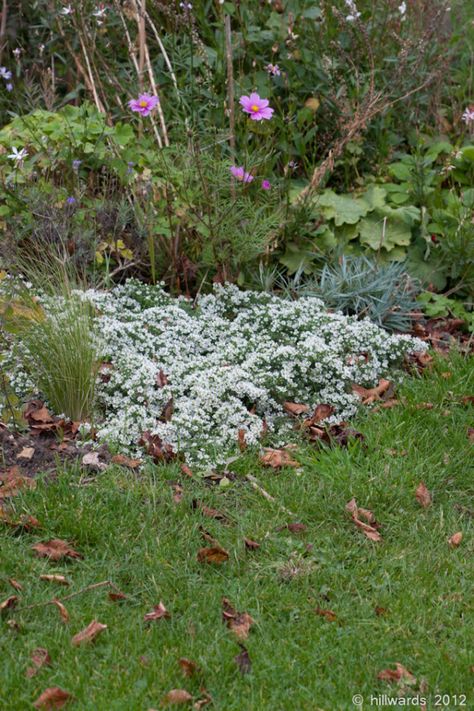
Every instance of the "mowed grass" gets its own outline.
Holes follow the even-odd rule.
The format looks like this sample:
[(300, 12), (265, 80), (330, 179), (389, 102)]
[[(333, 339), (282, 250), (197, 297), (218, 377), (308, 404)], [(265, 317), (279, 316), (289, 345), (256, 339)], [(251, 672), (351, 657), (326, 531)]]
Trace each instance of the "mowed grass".
[[(16, 510), (36, 516), (44, 528), (32, 534), (1, 528), (0, 601), (15, 593), (7, 579), (13, 578), (22, 584), (17, 609), (8, 610), (1, 622), (0, 708), (10, 711), (28, 709), (46, 687), (59, 686), (75, 696), (70, 708), (121, 711), (156, 709), (170, 688), (185, 688), (198, 700), (203, 686), (213, 698), (213, 708), (223, 711), (353, 710), (352, 695), (361, 693), (370, 709), (370, 695), (396, 695), (400, 685), (379, 680), (377, 673), (399, 662), (416, 677), (416, 683), (401, 692), (428, 696), (428, 708), (457, 708), (452, 695), (467, 695), (465, 708), (474, 708), (472, 631), (473, 447), (468, 438), (468, 427), (473, 425), (473, 405), (463, 403), (461, 397), (474, 394), (473, 363), (455, 355), (436, 363), (433, 372), (409, 379), (399, 391), (406, 404), (387, 410), (361, 414), (355, 425), (366, 436), (365, 447), (355, 442), (349, 449), (318, 450), (304, 445), (294, 454), (303, 466), (278, 472), (260, 467), (256, 456), (249, 454), (228, 466), (238, 477), (227, 488), (187, 478), (176, 466), (150, 467), (139, 475), (115, 466), (93, 478), (78, 471), (63, 472), (55, 483), (38, 483), (37, 489), (15, 499)], [(247, 612), (256, 620), (245, 643), (252, 665), (251, 673), (242, 674), (234, 659), (241, 650), (234, 634), (222, 623), (222, 598), (226, 596), (239, 612)], [(52, 538), (67, 539), (84, 557), (80, 560), (54, 563), (34, 556), (31, 545)], [(107, 587), (86, 591), (64, 603), (71, 619), (63, 624), (57, 608), (51, 605), (22, 609), (109, 579), (129, 597), (120, 603), (109, 600)], [(344, 507), (353, 496), (381, 522), (382, 543), (371, 542), (354, 525)], [(228, 561), (219, 566), (197, 562), (197, 551), (206, 544), (199, 527), (203, 527), (231, 554)], [(108, 627), (93, 643), (75, 648), (70, 639), (95, 618)], [(30, 679), (25, 676), (33, 649), (46, 647), (53, 661)], [(142, 617), (162, 600), (171, 617), (147, 624)], [(199, 665), (202, 672), (193, 678), (183, 677), (177, 660), (185, 656)], [(422, 480), (432, 494), (433, 504), (424, 510), (416, 500), (414, 491)], [(229, 523), (208, 517), (192, 505), (194, 499), (225, 513)], [(44, 573), (62, 573), (72, 582), (69, 588), (39, 580)], [(250, 472), (276, 500), (270, 503), (244, 477)], [(447, 538), (460, 531), (464, 534), (460, 547), (451, 548)], [(172, 481), (183, 484), (183, 500), (175, 503)], [(294, 522), (304, 523), (306, 530), (296, 534), (281, 526)], [(452, 696), (450, 702), (434, 706), (436, 693)], [(315, 612), (318, 607), (335, 612), (335, 622)], [(244, 546), (244, 536), (261, 543), (253, 552)], [(417, 408), (420, 403), (432, 403), (433, 409)], [(15, 619), (18, 629), (6, 622)]]

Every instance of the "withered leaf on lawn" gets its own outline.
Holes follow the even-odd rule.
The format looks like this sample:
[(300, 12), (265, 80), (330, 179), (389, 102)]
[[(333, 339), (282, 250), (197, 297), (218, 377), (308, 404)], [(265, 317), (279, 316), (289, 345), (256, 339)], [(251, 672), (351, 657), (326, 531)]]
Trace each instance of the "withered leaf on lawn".
[(212, 698), (205, 688), (201, 688), (200, 691), (203, 695), (201, 698), (197, 699), (193, 705), (193, 709), (196, 711), (201, 711), (199, 710), (210, 703), (212, 703)]
[(97, 636), (106, 629), (107, 629), (107, 625), (101, 623), (94, 619), (89, 625), (74, 636), (71, 641), (74, 646), (78, 646), (82, 644), (91, 642), (96, 639)]
[(353, 383), (352, 389), (354, 393), (358, 395), (361, 399), (363, 404), (366, 405), (372, 404), (374, 402), (380, 400), (382, 395), (388, 391), (391, 385), (390, 381), (383, 379), (381, 379), (376, 387), (368, 389)]
[(53, 709), (60, 709), (72, 698), (72, 694), (58, 687), (50, 687), (43, 692), (33, 704), (36, 709), (44, 709), (45, 711), (49, 711)]
[(15, 496), (23, 489), (28, 489), (32, 490), (36, 488), (36, 481), (31, 478), (22, 476), (16, 473), (16, 468), (13, 468), (5, 475), (0, 476), (0, 500)]
[(244, 645), (240, 644), (241, 652), (233, 658), (242, 674), (246, 674), (251, 672), (251, 662), (249, 654), (247, 650)]
[(128, 599), (128, 596), (124, 593), (118, 590), (116, 591), (111, 591), (108, 593), (108, 597), (111, 601), (115, 602), (119, 602)]
[(189, 466), (188, 466), (185, 464), (181, 464), (180, 468), (181, 472), (190, 477), (193, 477), (193, 473)]
[(152, 621), (170, 617), (170, 613), (167, 610), (161, 600), (158, 605), (154, 606), (152, 611), (144, 615), (144, 620), (148, 622), (148, 621)]
[(198, 551), (197, 558), (200, 563), (206, 563), (221, 564), (225, 562), (229, 559), (229, 553), (225, 549), (220, 546), (213, 546), (211, 547), (203, 548)]
[(386, 681), (401, 681), (407, 684), (413, 685), (412, 684), (416, 683), (416, 679), (404, 666), (399, 663), (395, 663), (396, 668), (395, 670), (387, 669), (381, 671), (377, 675), (379, 679)]
[(51, 659), (47, 650), (40, 647), (33, 650), (32, 655), (31, 655), (33, 666), (28, 668), (26, 672), (26, 677), (30, 678), (37, 674), (37, 673), (43, 666), (47, 665), (51, 665)]
[(54, 561), (60, 560), (66, 557), (75, 559), (83, 557), (69, 545), (70, 544), (63, 540), (59, 539), (53, 539), (43, 543), (39, 543), (32, 546), (33, 549), (39, 557), (47, 557)]
[(238, 443), (239, 449), (242, 453), (243, 452), (247, 449), (247, 444), (245, 436), (246, 434), (246, 430), (242, 428), (238, 430)]
[[(382, 540), (380, 534), (377, 529), (379, 525), (375, 520), (375, 516), (370, 510), (358, 507), (355, 498), (353, 498), (346, 504), (345, 508), (351, 515), (352, 520), (357, 527), (363, 532), (366, 537), (373, 541), (378, 542)], [(371, 523), (366, 523), (360, 520), (361, 516)]]
[(416, 490), (415, 495), (418, 502), (423, 508), (427, 508), (431, 505), (432, 501), (431, 495), (424, 482), (420, 482)]
[(161, 701), (161, 705), (165, 706), (168, 705), (179, 705), (186, 704), (192, 701), (192, 695), (187, 691), (183, 689), (171, 689)]
[(261, 545), (257, 542), (251, 539), (245, 537), (244, 540), (245, 547), (250, 550), (254, 550), (259, 548), (260, 546)]
[(308, 405), (295, 403), (291, 402), (284, 402), (283, 407), (286, 413), (293, 416), (297, 416), (309, 412), (310, 409)]
[(474, 428), (469, 427), (467, 433), (468, 438), (470, 443), (474, 444)]
[(448, 539), (449, 546), (453, 547), (458, 547), (461, 543), (463, 538), (463, 534), (462, 532), (458, 532), (454, 534)]
[(295, 533), (302, 533), (306, 531), (308, 527), (304, 524), (299, 522), (294, 522), (292, 523), (288, 523), (286, 527), (290, 532)]
[(316, 607), (314, 611), (318, 615), (325, 618), (327, 621), (331, 622), (335, 622), (337, 619), (336, 613), (329, 609), (323, 609), (319, 607)]
[(64, 575), (56, 574), (43, 574), (39, 576), (40, 580), (46, 581), (48, 582), (52, 582), (56, 584), (68, 586), (70, 584)]
[(207, 506), (202, 502), (198, 500), (193, 500), (192, 505), (194, 509), (199, 509), (203, 515), (218, 520), (223, 521), (227, 521), (228, 519), (226, 515), (218, 510)]
[(68, 623), (69, 621), (69, 614), (66, 608), (63, 603), (56, 599), (53, 599), (52, 602), (57, 608), (59, 611), (61, 618), (64, 623)]
[(25, 447), (18, 453), (16, 458), (19, 459), (31, 460), (34, 455), (35, 451), (35, 447)]
[(30, 515), (26, 514), (22, 515), (18, 518), (12, 518), (9, 512), (6, 511), (0, 507), (0, 523), (3, 523), (17, 529), (22, 529), (27, 532), (32, 530), (32, 529), (40, 527), (40, 522), (34, 517)]
[(23, 587), (21, 583), (20, 583), (16, 580), (12, 578), (9, 578), (8, 580), (10, 584), (15, 590), (20, 591), (24, 588)]
[(115, 454), (111, 459), (112, 463), (127, 467), (133, 469), (138, 468), (142, 463), (142, 461), (138, 459), (134, 459), (127, 456), (123, 454)]
[(293, 459), (289, 451), (285, 449), (277, 449), (265, 448), (265, 453), (259, 457), (260, 462), (265, 466), (271, 467), (277, 469), (284, 467), (296, 467), (300, 466), (298, 462)]
[(199, 668), (197, 664), (191, 660), (183, 657), (178, 660), (178, 662), (184, 676), (190, 677), (199, 672)]
[(241, 613), (234, 609), (230, 602), (227, 598), (223, 598), (222, 603), (223, 612), (222, 613), (223, 621), (232, 632), (241, 640), (246, 639), (247, 638), (251, 627), (255, 622), (253, 618), (246, 612)]
[(18, 596), (14, 595), (7, 597), (3, 602), (0, 603), (0, 613), (2, 613), (16, 606), (18, 602)]

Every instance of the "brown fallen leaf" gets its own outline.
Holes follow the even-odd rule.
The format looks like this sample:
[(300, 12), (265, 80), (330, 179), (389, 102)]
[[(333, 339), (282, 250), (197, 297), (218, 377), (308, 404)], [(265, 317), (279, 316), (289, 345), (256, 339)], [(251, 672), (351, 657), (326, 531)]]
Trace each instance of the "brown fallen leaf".
[(152, 611), (144, 615), (144, 621), (148, 622), (171, 617), (169, 613), (162, 602), (160, 601), (158, 605), (154, 606)]
[(191, 660), (183, 657), (178, 660), (178, 663), (184, 676), (187, 677), (191, 677), (199, 672), (199, 668), (197, 664)]
[(416, 490), (415, 495), (418, 502), (424, 509), (430, 506), (432, 502), (432, 497), (424, 482), (420, 482)]
[(377, 677), (382, 680), (390, 682), (395, 681), (401, 681), (410, 685), (416, 683), (416, 679), (413, 674), (407, 670), (404, 666), (399, 663), (395, 663), (396, 670), (386, 669), (378, 673)]
[(467, 431), (467, 433), (468, 439), (471, 444), (474, 444), (474, 428), (469, 427)]
[(171, 484), (173, 491), (173, 502), (177, 504), (179, 504), (182, 500), (184, 492), (183, 488), (179, 482), (174, 482)]
[(362, 400), (362, 404), (367, 405), (371, 404), (376, 401), (380, 400), (382, 395), (387, 392), (392, 384), (389, 380), (381, 379), (376, 387), (368, 389), (363, 387), (356, 384), (353, 384), (352, 388), (353, 392), (359, 396)]
[(228, 517), (225, 514), (218, 510), (207, 506), (202, 502), (198, 500), (194, 499), (192, 503), (193, 508), (199, 510), (204, 516), (218, 520), (223, 522), (228, 521)]
[(12, 578), (9, 578), (8, 580), (10, 584), (15, 590), (20, 591), (24, 588), (23, 587), (21, 583), (20, 583), (16, 580)]
[(191, 702), (193, 698), (191, 694), (187, 691), (183, 689), (171, 689), (162, 700), (161, 703), (162, 706), (171, 705), (182, 705)]
[(111, 591), (108, 593), (108, 597), (111, 601), (115, 602), (119, 602), (128, 599), (128, 596), (124, 593), (118, 590), (116, 591)]
[(303, 425), (305, 427), (312, 427), (316, 425), (331, 416), (334, 412), (334, 407), (328, 404), (322, 403), (317, 405), (312, 415), (304, 420)]
[(250, 550), (254, 550), (259, 548), (260, 546), (261, 545), (257, 542), (251, 539), (245, 537), (244, 540), (245, 547)]
[[(355, 498), (353, 498), (346, 504), (345, 508), (351, 515), (352, 520), (357, 527), (363, 532), (366, 537), (373, 541), (378, 542), (382, 540), (381, 536), (377, 529), (380, 525), (376, 522), (374, 514), (370, 510), (358, 507)], [(369, 523), (360, 520), (360, 517), (365, 518)]]
[(243, 452), (247, 449), (246, 434), (246, 430), (242, 428), (238, 430), (238, 443), (239, 449), (242, 453)]
[(201, 688), (200, 691), (203, 695), (201, 698), (197, 699), (193, 705), (193, 709), (196, 711), (200, 711), (203, 707), (211, 703), (212, 703), (212, 698), (205, 688)]
[(50, 687), (43, 692), (34, 703), (34, 707), (38, 709), (44, 709), (45, 711), (49, 711), (53, 709), (61, 709), (67, 702), (73, 698), (70, 693), (58, 687)]
[(39, 576), (39, 579), (44, 581), (51, 582), (56, 584), (68, 586), (70, 584), (64, 575), (54, 574), (43, 574)]
[(35, 447), (25, 447), (18, 453), (16, 458), (19, 459), (31, 460), (34, 455), (35, 451)]
[(166, 461), (166, 462), (171, 461), (176, 458), (176, 454), (170, 445), (163, 442), (163, 440), (156, 434), (151, 434), (150, 431), (145, 431), (142, 435), (138, 443), (139, 445), (143, 447), (148, 455), (151, 456), (155, 463)]
[(224, 549), (220, 546), (213, 546), (211, 547), (203, 548), (198, 551), (197, 556), (197, 560), (201, 563), (206, 563), (221, 564), (225, 562), (229, 559), (229, 553)]
[(293, 416), (297, 416), (309, 412), (310, 409), (308, 405), (295, 403), (291, 402), (284, 402), (283, 407), (286, 413)]
[(296, 467), (300, 466), (298, 462), (292, 459), (290, 452), (285, 449), (277, 449), (265, 448), (265, 453), (259, 457), (260, 462), (265, 466), (271, 467), (277, 469), (284, 467)]
[(251, 627), (255, 621), (249, 614), (245, 612), (241, 613), (235, 610), (227, 598), (223, 598), (222, 603), (222, 609), (223, 607), (222, 615), (223, 621), (231, 631), (235, 634), (238, 639), (242, 640), (247, 638)]
[(249, 654), (247, 650), (244, 645), (240, 644), (241, 652), (233, 658), (242, 674), (246, 674), (251, 672), (251, 662)]
[(122, 454), (116, 454), (111, 458), (111, 462), (118, 465), (127, 467), (133, 469), (138, 468), (143, 462), (139, 459), (134, 459)]
[(474, 404), (474, 395), (470, 395), (468, 396), (462, 396), (461, 401), (463, 405), (465, 405)]
[(5, 475), (0, 476), (0, 500), (16, 496), (22, 490), (27, 489), (34, 490), (36, 487), (36, 482), (34, 479), (17, 474), (15, 468), (11, 468), (10, 472)]
[(392, 398), (387, 400), (376, 406), (373, 410), (374, 414), (382, 409), (390, 409), (394, 407), (398, 406), (401, 404), (400, 400), (399, 400), (395, 398)]
[(434, 404), (429, 402), (422, 402), (416, 404), (415, 407), (416, 410), (424, 410), (422, 409), (430, 410), (434, 409)]
[(17, 519), (18, 518), (12, 518), (9, 512), (0, 507), (0, 522), (17, 529), (22, 529), (27, 532), (39, 527), (40, 527), (40, 523), (35, 517), (26, 514), (21, 516)]
[(32, 548), (39, 557), (46, 557), (53, 561), (57, 561), (67, 557), (75, 559), (83, 557), (66, 542), (60, 539), (54, 539), (42, 543), (38, 543), (32, 546)]
[(448, 540), (449, 545), (452, 547), (457, 547), (461, 544), (463, 537), (463, 533), (461, 532), (457, 532), (451, 536)]
[(323, 609), (319, 607), (316, 607), (314, 611), (318, 616), (324, 617), (327, 621), (331, 622), (335, 622), (337, 619), (337, 615), (331, 610), (327, 609)]
[(3, 602), (0, 603), (0, 614), (5, 612), (5, 611), (13, 608), (17, 605), (18, 601), (18, 596), (14, 595), (7, 597)]
[(88, 643), (94, 641), (98, 635), (107, 629), (107, 625), (101, 623), (94, 619), (89, 625), (78, 633), (72, 638), (71, 642), (74, 646), (78, 646), (84, 643)]
[(59, 611), (61, 618), (64, 623), (68, 623), (70, 618), (67, 610), (63, 603), (58, 600), (59, 599), (54, 598), (51, 602), (56, 606)]
[(297, 522), (292, 522), (294, 523), (289, 523), (279, 527), (276, 529), (277, 531), (288, 530), (291, 532), (296, 534), (305, 532), (307, 530), (307, 526), (305, 524)]
[(376, 615), (379, 616), (383, 616), (387, 614), (388, 612), (387, 608), (380, 606), (376, 606), (374, 609)]
[(193, 473), (189, 466), (188, 466), (185, 464), (181, 464), (180, 468), (181, 472), (190, 477), (191, 478), (193, 477)]
[(51, 659), (48, 651), (44, 648), (39, 647), (34, 650), (31, 655), (33, 666), (28, 668), (26, 672), (26, 677), (30, 678), (36, 675), (39, 670), (44, 666), (48, 666), (51, 665)]

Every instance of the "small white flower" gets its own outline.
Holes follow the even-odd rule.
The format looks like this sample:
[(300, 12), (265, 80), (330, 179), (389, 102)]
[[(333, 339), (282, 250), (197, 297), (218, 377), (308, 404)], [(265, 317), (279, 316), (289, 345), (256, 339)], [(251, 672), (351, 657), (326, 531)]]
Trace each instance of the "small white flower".
[(59, 11), (59, 14), (66, 16), (71, 15), (74, 11), (71, 5), (67, 5)]
[(407, 6), (405, 1), (403, 0), (403, 2), (399, 5), (398, 9), (401, 15), (403, 16), (406, 14)]
[(468, 125), (474, 122), (474, 107), (467, 107), (464, 112), (462, 116), (462, 120)]
[(101, 18), (104, 17), (105, 13), (106, 13), (107, 9), (105, 6), (101, 5), (92, 13), (93, 16), (97, 18)]
[(8, 155), (8, 158), (17, 162), (21, 162), (22, 161), (28, 156), (28, 151), (24, 148), (23, 148), (19, 151), (14, 145), (11, 149), (12, 152)]

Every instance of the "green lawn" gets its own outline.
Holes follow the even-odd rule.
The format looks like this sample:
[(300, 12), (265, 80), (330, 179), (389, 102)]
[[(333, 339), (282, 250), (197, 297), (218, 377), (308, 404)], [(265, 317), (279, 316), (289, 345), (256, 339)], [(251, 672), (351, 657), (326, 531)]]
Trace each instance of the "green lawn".
[[(19, 595), (18, 608), (5, 611), (1, 624), (0, 708), (10, 711), (28, 709), (46, 687), (59, 686), (75, 696), (71, 708), (111, 711), (155, 710), (169, 689), (186, 688), (197, 701), (204, 686), (220, 711), (303, 711), (353, 709), (352, 694), (361, 693), (370, 709), (370, 695), (395, 695), (401, 685), (377, 679), (377, 673), (400, 662), (417, 680), (401, 693), (427, 695), (429, 708), (457, 708), (452, 695), (467, 694), (466, 708), (473, 708), (472, 582), (473, 449), (466, 430), (473, 425), (473, 406), (460, 398), (474, 393), (473, 363), (456, 356), (436, 364), (432, 372), (409, 380), (401, 390), (405, 405), (375, 413), (363, 412), (354, 426), (364, 433), (366, 448), (357, 442), (348, 449), (319, 450), (304, 446), (294, 454), (303, 467), (276, 472), (261, 467), (253, 454), (229, 465), (238, 478), (225, 488), (187, 477), (176, 466), (150, 467), (139, 475), (115, 466), (93, 478), (79, 471), (64, 472), (56, 481), (14, 499), (15, 508), (38, 518), (44, 528), (33, 533), (1, 527), (0, 602), (12, 594)], [(222, 597), (256, 620), (245, 643), (252, 663), (251, 673), (242, 674), (234, 660), (240, 650), (236, 637), (222, 622)], [(84, 558), (56, 563), (34, 556), (31, 545), (52, 538), (67, 539)], [(359, 506), (371, 509), (381, 525), (382, 542), (371, 542), (353, 523), (344, 506), (354, 496)], [(64, 624), (55, 605), (21, 608), (67, 595), (103, 580), (110, 580), (129, 597), (120, 603), (109, 600), (107, 587), (88, 590), (64, 603), (71, 619)], [(220, 566), (197, 562), (197, 552), (204, 545), (202, 526), (231, 554)], [(70, 639), (96, 618), (108, 628), (90, 645), (73, 646)], [(53, 661), (30, 679), (25, 676), (33, 649), (44, 646)], [(208, 517), (192, 505), (193, 498), (225, 513), (228, 523)], [(146, 624), (143, 616), (162, 600), (171, 617)], [(177, 660), (185, 656), (200, 665), (201, 675), (184, 678)], [(423, 480), (434, 498), (431, 506), (423, 509), (414, 496), (419, 482)], [(38, 579), (44, 573), (66, 574), (72, 585), (63, 588)], [(244, 477), (251, 472), (276, 501), (267, 501)], [(184, 497), (176, 504), (170, 482), (180, 480)], [(460, 530), (464, 536), (459, 548), (450, 547), (447, 539)], [(307, 527), (302, 533), (278, 528), (294, 521)], [(450, 702), (435, 706), (435, 693), (451, 695)], [(335, 622), (315, 612), (317, 607), (334, 611)], [(244, 536), (260, 542), (260, 549), (247, 550)], [(18, 580), (24, 588), (16, 594), (7, 578)], [(433, 403), (433, 409), (417, 408), (417, 403)]]

